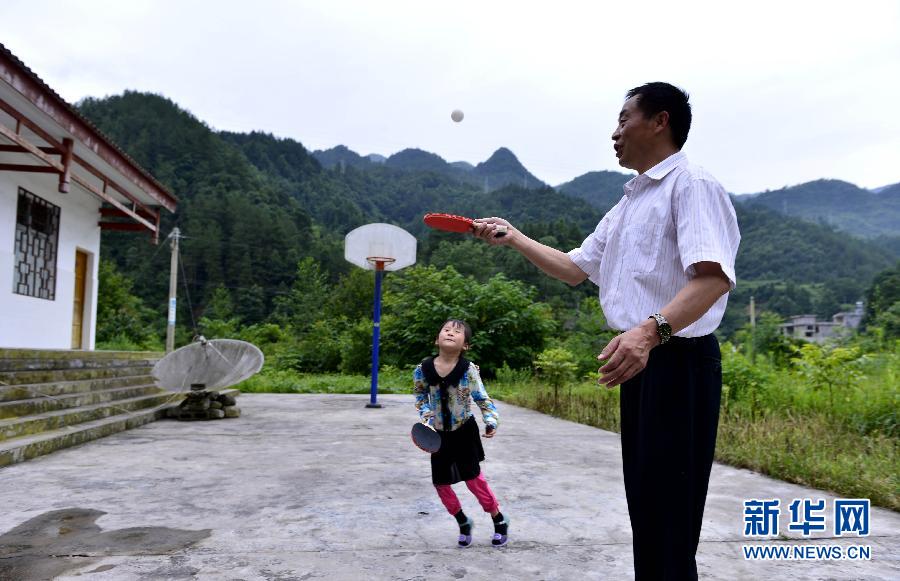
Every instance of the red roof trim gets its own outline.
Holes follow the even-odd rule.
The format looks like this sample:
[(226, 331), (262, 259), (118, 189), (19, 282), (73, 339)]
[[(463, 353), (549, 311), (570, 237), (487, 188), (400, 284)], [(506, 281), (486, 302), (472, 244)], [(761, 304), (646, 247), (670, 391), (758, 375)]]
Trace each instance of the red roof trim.
[(2, 44), (0, 44), (0, 78), (10, 84), (35, 106), (54, 120), (100, 157), (168, 210), (174, 211), (177, 203), (177, 198), (162, 184), (105, 135), (92, 123), (69, 104)]

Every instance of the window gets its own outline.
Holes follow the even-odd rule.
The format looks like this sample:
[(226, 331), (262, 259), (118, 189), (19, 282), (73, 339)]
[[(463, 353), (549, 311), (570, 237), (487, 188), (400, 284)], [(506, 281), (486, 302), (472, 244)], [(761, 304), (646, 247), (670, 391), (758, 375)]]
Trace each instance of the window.
[(19, 187), (15, 240), (15, 266), (13, 291), (18, 294), (55, 301), (56, 265), (60, 216), (60, 208)]

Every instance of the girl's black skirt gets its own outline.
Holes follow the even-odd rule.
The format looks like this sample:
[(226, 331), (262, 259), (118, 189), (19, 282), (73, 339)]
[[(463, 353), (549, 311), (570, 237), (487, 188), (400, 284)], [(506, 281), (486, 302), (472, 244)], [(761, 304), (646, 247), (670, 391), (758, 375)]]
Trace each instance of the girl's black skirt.
[(432, 476), (433, 484), (438, 485), (452, 484), (476, 478), (480, 473), (480, 462), (485, 460), (485, 456), (478, 427), (473, 415), (456, 430), (452, 431), (438, 431), (441, 437), (441, 448), (431, 456)]

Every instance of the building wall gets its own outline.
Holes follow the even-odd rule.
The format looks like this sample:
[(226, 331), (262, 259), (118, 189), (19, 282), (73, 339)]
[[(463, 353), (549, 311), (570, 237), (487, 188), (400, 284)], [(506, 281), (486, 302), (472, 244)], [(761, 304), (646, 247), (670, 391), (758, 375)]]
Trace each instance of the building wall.
[[(82, 347), (92, 350), (95, 342), (98, 269), (100, 243), (99, 212), (101, 202), (73, 184), (68, 195), (57, 192), (58, 179), (55, 175), (0, 172), (0, 347), (68, 349), (72, 347), (73, 304), (75, 287), (75, 256), (77, 248), (88, 253)], [(15, 260), (15, 229), (18, 192), (20, 186), (60, 208), (60, 223), (57, 262), (55, 301), (19, 295), (13, 292)]]

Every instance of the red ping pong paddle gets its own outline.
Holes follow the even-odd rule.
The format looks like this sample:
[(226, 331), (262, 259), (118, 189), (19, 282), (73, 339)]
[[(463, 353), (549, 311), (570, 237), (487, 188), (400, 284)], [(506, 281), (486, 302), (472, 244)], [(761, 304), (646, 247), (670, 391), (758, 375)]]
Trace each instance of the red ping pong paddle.
[[(474, 227), (474, 223), (473, 219), (467, 217), (441, 213), (429, 213), (424, 216), (424, 223), (428, 226), (435, 229), (452, 232), (463, 233), (471, 232)], [(498, 225), (495, 236), (498, 238), (506, 235), (506, 226)]]

